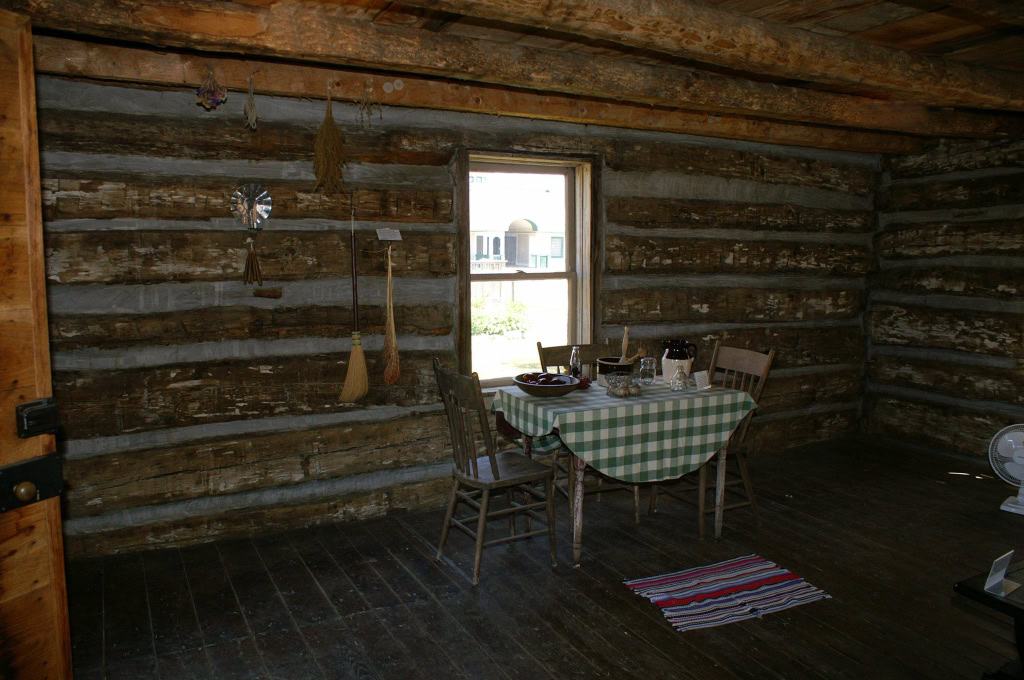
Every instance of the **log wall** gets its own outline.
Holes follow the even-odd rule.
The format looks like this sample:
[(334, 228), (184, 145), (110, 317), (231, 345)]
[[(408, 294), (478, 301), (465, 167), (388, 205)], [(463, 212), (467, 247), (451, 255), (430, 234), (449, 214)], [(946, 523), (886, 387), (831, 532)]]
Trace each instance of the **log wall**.
[[(595, 231), (600, 259), (596, 340), (618, 348), (623, 326), (655, 356), (666, 338), (696, 341), (704, 365), (715, 340), (779, 354), (748, 444), (766, 453), (855, 430), (863, 391), (865, 280), (876, 269), (872, 236), (879, 157), (549, 122), (389, 108), (366, 129), (353, 106), (334, 104), (347, 149), (346, 191), (330, 198), (313, 191), (312, 150), (324, 103), (258, 96), (259, 130), (243, 129), (240, 92), (212, 113), (200, 109), (189, 91), (141, 89), (40, 77), (38, 87), (54, 390), (63, 412), (68, 552), (86, 554), (156, 547), (443, 504), (450, 456), (429, 361), (456, 362), (455, 156), (459, 150), (575, 154), (595, 163)], [(229, 196), (239, 183), (265, 183), (275, 200), (271, 219), (257, 243), (266, 281), (261, 289), (241, 284), (245, 232), (229, 214)], [(370, 395), (358, 404), (338, 403), (350, 350), (349, 213), (353, 209), (359, 259), (360, 308), (370, 379)], [(398, 385), (384, 385), (379, 361), (384, 305), (384, 262), (373, 230), (392, 225), (404, 233), (394, 252), (395, 300), (402, 373)]]
[(892, 159), (880, 192), (879, 230), (875, 237), (880, 270), (870, 286), (869, 317), (870, 358), (865, 423), (869, 431), (940, 450), (985, 457), (990, 440), (1001, 427), (1024, 420), (1024, 301), (1024, 142), (1000, 142), (946, 142), (928, 153)]

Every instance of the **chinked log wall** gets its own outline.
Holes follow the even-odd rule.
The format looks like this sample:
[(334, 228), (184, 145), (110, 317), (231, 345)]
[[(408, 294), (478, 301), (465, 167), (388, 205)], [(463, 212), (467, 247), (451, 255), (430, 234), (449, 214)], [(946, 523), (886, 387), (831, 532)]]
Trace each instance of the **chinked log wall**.
[[(598, 179), (595, 229), (604, 247), (598, 301), (598, 339), (617, 348), (623, 326), (654, 355), (667, 337), (697, 341), (705, 364), (715, 340), (779, 353), (749, 444), (764, 451), (837, 436), (854, 429), (863, 388), (865, 277), (873, 269), (872, 236), (877, 157), (545, 122), (388, 108), (363, 129), (355, 106), (334, 106), (347, 141), (346, 191), (329, 198), (313, 191), (311, 151), (324, 103), (258, 96), (259, 129), (243, 128), (239, 92), (213, 113), (199, 109), (188, 91), (156, 91), (40, 77), (38, 87), (54, 389), (63, 411), (68, 551), (74, 555), (130, 550), (439, 505), (449, 484), (447, 444), (429, 362), (434, 355), (450, 365), (455, 361), (455, 157), (457, 149), (576, 154), (593, 158)], [(354, 200), (360, 263), (360, 308), (371, 383), (369, 397), (357, 406), (337, 403), (350, 350), (349, 203)], [(236, 185), (253, 180), (267, 185), (275, 201), (271, 219), (257, 243), (266, 282), (262, 289), (241, 284), (245, 232), (229, 214), (229, 198)], [(384, 385), (379, 361), (384, 303), (383, 259), (373, 229), (390, 225), (401, 229), (404, 241), (395, 248), (395, 306), (403, 374), (397, 386)]]
[(878, 280), (871, 285), (869, 394), (865, 404), (869, 430), (931, 448), (984, 457), (991, 437), (1005, 425), (1024, 421), (1024, 240), (1024, 140), (997, 143), (946, 143), (926, 154), (894, 158), (880, 194), (880, 226), (876, 246), (880, 262)]

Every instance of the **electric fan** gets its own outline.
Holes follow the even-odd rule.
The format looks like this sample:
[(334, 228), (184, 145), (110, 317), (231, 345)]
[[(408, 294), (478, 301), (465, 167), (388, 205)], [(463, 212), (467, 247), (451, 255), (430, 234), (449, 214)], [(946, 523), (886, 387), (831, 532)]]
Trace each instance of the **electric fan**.
[(1000, 506), (1002, 510), (1024, 515), (1024, 424), (1016, 424), (1005, 427), (996, 434), (991, 441), (989, 449), (989, 458), (991, 466), (998, 476), (1009, 484), (1019, 487), (1017, 495), (1010, 497)]

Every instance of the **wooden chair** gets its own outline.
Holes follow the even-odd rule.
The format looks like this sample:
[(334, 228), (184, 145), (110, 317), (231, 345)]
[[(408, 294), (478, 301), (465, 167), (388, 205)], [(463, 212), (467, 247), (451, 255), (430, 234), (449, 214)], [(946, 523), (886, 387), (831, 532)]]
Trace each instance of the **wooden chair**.
[[(563, 367), (567, 373), (573, 345), (543, 347), (541, 343), (537, 342), (538, 353), (542, 371), (548, 372), (550, 366), (556, 370)], [(591, 376), (596, 376), (596, 370), (592, 367), (596, 367), (597, 361), (601, 356), (608, 355), (609, 349), (600, 345), (591, 344), (577, 345), (580, 350), (580, 360), (582, 364), (592, 366)]]
[[(704, 538), (704, 517), (706, 513), (716, 512), (716, 533), (720, 531), (720, 524), (724, 511), (750, 506), (758, 526), (762, 523), (747, 465), (745, 454), (741, 447), (754, 412), (753, 409), (733, 432), (727, 445), (730, 453), (726, 465), (734, 460), (738, 471), (718, 470), (719, 459), (718, 455), (697, 471), (698, 479), (696, 484), (688, 484), (685, 476), (676, 488), (660, 488), (662, 492), (688, 503), (694, 502), (680, 493), (696, 490), (699, 519), (699, 538)], [(710, 384), (746, 391), (756, 403), (762, 394), (775, 354), (774, 349), (765, 354), (743, 349), (721, 346), (717, 340), (708, 371)], [(722, 497), (716, 496), (715, 508), (705, 509), (705, 499), (708, 488), (716, 488), (716, 484), (708, 487), (708, 467), (714, 465), (716, 476), (723, 475), (724, 479)], [(649, 503), (649, 513), (656, 512), (659, 488), (657, 484), (652, 486)], [(731, 494), (741, 499), (726, 503), (725, 494)]]
[[(553, 500), (553, 468), (530, 459), (515, 450), (497, 451), (492, 436), (477, 374), (466, 376), (444, 369), (435, 357), (433, 367), (448, 422), (454, 459), (452, 487), (436, 559), (440, 559), (448, 538), (450, 528), (454, 526), (475, 539), (473, 585), (477, 584), (483, 548), (547, 533), (550, 540), (552, 567), (557, 566), (555, 524)], [(507, 517), (509, 522), (509, 536), (485, 542), (487, 520)], [(492, 492), (505, 490), (507, 506), (497, 509), (491, 507)], [(477, 511), (474, 516), (455, 518), (456, 508), (460, 501)], [(526, 533), (517, 533), (515, 517), (522, 513), (527, 519)], [(533, 518), (547, 523), (545, 529), (532, 530)], [(538, 482), (544, 482), (543, 496), (534, 485)], [(514, 491), (522, 491), (524, 502), (517, 501)], [(546, 518), (537, 511), (546, 508)]]
[[(568, 499), (572, 508), (572, 495), (574, 484), (575, 470), (569, 462), (570, 452), (564, 446), (554, 453), (552, 464), (555, 469), (555, 488)], [(539, 341), (537, 344), (539, 359), (542, 371), (548, 372), (549, 366), (556, 370), (563, 368), (567, 371), (573, 345), (543, 347)], [(586, 491), (585, 494), (598, 494), (599, 500), (603, 492), (630, 490), (633, 494), (634, 523), (639, 523), (639, 486), (617, 482), (606, 487), (603, 477), (597, 477), (597, 487)], [(579, 347), (581, 364), (592, 366), (590, 375), (594, 378), (592, 389), (604, 389), (598, 387), (596, 379), (596, 367), (598, 358), (610, 355), (610, 350), (606, 347), (594, 344), (574, 345)]]

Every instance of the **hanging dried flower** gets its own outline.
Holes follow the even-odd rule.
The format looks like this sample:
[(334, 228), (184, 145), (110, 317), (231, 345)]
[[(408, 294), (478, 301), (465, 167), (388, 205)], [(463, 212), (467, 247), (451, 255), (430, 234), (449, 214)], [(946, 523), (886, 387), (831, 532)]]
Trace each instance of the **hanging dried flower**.
[(315, 138), (314, 157), (314, 170), (317, 181), (316, 189), (322, 190), (326, 193), (336, 193), (341, 190), (342, 180), (343, 148), (342, 136), (334, 120), (331, 102), (331, 90), (329, 84), (325, 117)]
[(375, 110), (378, 114), (378, 118), (382, 120), (382, 106), (373, 97), (371, 87), (366, 87), (358, 104), (358, 118), (361, 127), (368, 129), (371, 127), (372, 117)]
[(248, 79), (249, 87), (247, 100), (244, 106), (244, 111), (246, 118), (245, 125), (251, 129), (256, 130), (258, 117), (256, 110), (256, 105), (254, 95), (254, 90), (253, 75), (250, 75)]
[(243, 275), (244, 284), (249, 285), (255, 283), (262, 288), (263, 280), (262, 271), (255, 248), (255, 236), (257, 232), (254, 230), (250, 230), (251, 236), (246, 240), (247, 254)]
[(207, 77), (203, 84), (196, 91), (196, 102), (204, 107), (208, 111), (214, 109), (227, 100), (227, 89), (219, 84), (214, 77), (213, 72), (212, 65), (207, 65), (208, 72)]

